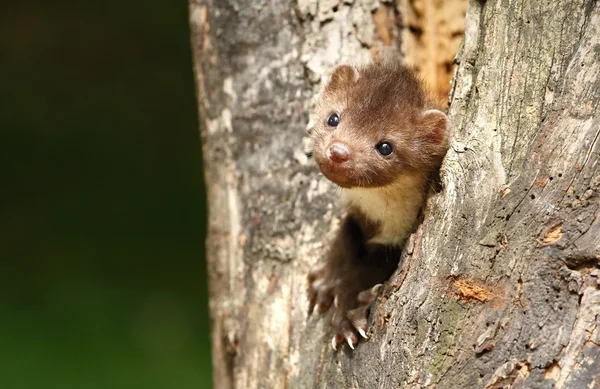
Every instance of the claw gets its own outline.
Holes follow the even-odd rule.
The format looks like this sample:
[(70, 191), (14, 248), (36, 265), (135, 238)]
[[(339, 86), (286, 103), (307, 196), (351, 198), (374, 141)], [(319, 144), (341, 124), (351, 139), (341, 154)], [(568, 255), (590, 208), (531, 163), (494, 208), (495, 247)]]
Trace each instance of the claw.
[(319, 314), (323, 313), (327, 311), (329, 307), (325, 305), (321, 304), (317, 304), (316, 307), (316, 312)]
[(353, 351), (355, 348), (353, 343), (351, 339), (350, 338), (349, 336), (347, 339), (346, 339), (349, 346)]
[(337, 309), (339, 305), (339, 297), (337, 294), (334, 299), (334, 305)]
[(357, 297), (360, 304), (363, 305), (370, 305), (376, 299), (378, 294), (382, 287), (382, 284), (378, 284), (372, 287), (373, 288), (366, 289), (360, 292)]
[(341, 334), (337, 334), (335, 335), (334, 335), (331, 341), (331, 345), (333, 349), (337, 351), (337, 347), (343, 340), (344, 339), (342, 335)]
[(341, 334), (335, 334), (331, 340), (331, 345), (333, 349), (337, 351), (337, 347), (343, 340), (344, 339)]
[(368, 339), (368, 337), (365, 331), (361, 328), (359, 328), (358, 331), (361, 336), (365, 339)]
[(381, 289), (383, 285), (384, 284), (377, 284), (371, 288), (372, 293), (377, 294), (378, 294)]

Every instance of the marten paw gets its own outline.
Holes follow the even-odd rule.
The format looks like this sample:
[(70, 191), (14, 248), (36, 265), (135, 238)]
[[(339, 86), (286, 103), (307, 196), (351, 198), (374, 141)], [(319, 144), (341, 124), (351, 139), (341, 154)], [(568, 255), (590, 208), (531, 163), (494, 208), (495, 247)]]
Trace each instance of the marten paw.
[(338, 345), (345, 341), (352, 350), (359, 341), (359, 335), (366, 339), (368, 338), (367, 333), (367, 322), (368, 310), (372, 302), (376, 299), (382, 284), (378, 284), (370, 288), (359, 292), (353, 305), (358, 307), (348, 310), (338, 304), (338, 296), (335, 297), (336, 304), (336, 310), (333, 318), (334, 330), (334, 335), (331, 341), (332, 349), (337, 350)]
[(334, 299), (333, 291), (337, 283), (335, 278), (332, 278), (328, 273), (326, 263), (320, 263), (313, 267), (309, 273), (308, 278), (308, 285), (309, 313), (312, 313), (315, 308), (318, 313), (326, 312), (330, 307)]

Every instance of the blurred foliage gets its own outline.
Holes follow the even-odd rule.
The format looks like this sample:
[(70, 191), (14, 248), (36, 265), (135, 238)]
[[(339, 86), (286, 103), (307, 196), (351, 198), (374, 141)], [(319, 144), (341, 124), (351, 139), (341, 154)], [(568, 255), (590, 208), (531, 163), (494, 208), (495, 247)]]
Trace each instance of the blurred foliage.
[(0, 388), (211, 388), (211, 375), (204, 249), (206, 214), (186, 1), (169, 2), (154, 0), (143, 2), (109, 0), (102, 2), (11, 2), (0, 6), (0, 176), (2, 183), (0, 198)]

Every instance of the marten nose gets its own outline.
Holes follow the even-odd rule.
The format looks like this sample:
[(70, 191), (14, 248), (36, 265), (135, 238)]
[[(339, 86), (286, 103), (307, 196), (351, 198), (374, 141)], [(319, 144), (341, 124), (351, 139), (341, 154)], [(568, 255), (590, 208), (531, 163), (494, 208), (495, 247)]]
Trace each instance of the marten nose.
[(344, 145), (339, 143), (335, 143), (329, 147), (326, 152), (327, 157), (332, 161), (336, 163), (343, 163), (349, 160), (349, 153), (348, 148)]

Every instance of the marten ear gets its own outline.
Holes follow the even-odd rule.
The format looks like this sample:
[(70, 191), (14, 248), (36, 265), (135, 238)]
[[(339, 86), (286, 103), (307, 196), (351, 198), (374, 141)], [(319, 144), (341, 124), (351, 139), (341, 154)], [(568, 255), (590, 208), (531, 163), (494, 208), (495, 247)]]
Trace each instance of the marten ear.
[(354, 67), (349, 65), (341, 65), (336, 68), (331, 75), (329, 80), (325, 88), (328, 91), (333, 91), (337, 90), (342, 87), (347, 86), (354, 83), (358, 80), (359, 76), (358, 70)]
[(426, 139), (437, 144), (444, 144), (448, 142), (447, 136), (448, 118), (442, 111), (435, 109), (430, 109), (423, 112), (422, 117), (422, 126)]

